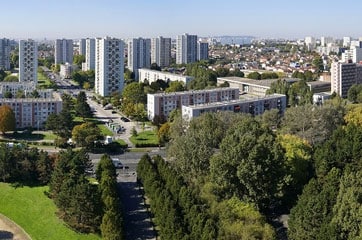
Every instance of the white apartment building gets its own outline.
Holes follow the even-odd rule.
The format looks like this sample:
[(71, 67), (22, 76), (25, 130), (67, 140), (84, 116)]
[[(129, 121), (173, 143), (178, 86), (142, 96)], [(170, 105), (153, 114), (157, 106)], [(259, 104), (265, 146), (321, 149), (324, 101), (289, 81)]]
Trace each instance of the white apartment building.
[(316, 45), (316, 41), (314, 37), (307, 36), (309, 37), (305, 37), (305, 44), (308, 50), (310, 51), (314, 49), (315, 49)]
[(102, 96), (108, 96), (114, 92), (120, 92), (123, 90), (124, 82), (124, 44), (122, 40), (114, 38), (106, 37), (104, 38), (97, 38), (95, 44), (95, 92)]
[(285, 113), (286, 105), (286, 96), (281, 94), (273, 94), (260, 98), (244, 99), (240, 99), (222, 102), (216, 102), (197, 105), (182, 106), (182, 115), (183, 119), (187, 120), (191, 120), (192, 118), (197, 117), (204, 113), (208, 112), (212, 112), (229, 111), (237, 113), (246, 113), (250, 114), (254, 116), (263, 114), (265, 111), (273, 109), (278, 109), (281, 114)]
[(69, 39), (58, 39), (56, 40), (55, 41), (55, 64), (69, 63), (73, 63), (73, 40)]
[(26, 40), (20, 40), (19, 45), (19, 81), (22, 82), (33, 82), (37, 85), (37, 78), (38, 56), (38, 50), (37, 43), (34, 41), (30, 39)]
[(350, 87), (354, 84), (361, 84), (362, 82), (362, 64), (350, 63), (333, 62), (331, 66), (331, 90), (332, 94), (334, 92), (340, 96), (344, 98), (347, 97), (347, 94)]
[(171, 38), (163, 38), (162, 36), (155, 38), (151, 38), (151, 64), (156, 62), (159, 67), (166, 67), (170, 65), (171, 61)]
[(322, 36), (321, 39), (321, 46), (323, 47), (327, 47), (329, 45), (334, 43), (334, 39), (331, 37), (326, 37)]
[(189, 35), (185, 33), (185, 34), (177, 36), (176, 41), (176, 63), (179, 64), (186, 64), (194, 62), (198, 61), (197, 60), (197, 35)]
[(135, 38), (133, 39), (128, 40), (128, 69), (132, 71), (135, 75), (135, 79), (138, 80), (138, 69), (143, 68), (150, 68), (151, 66), (151, 39)]
[(68, 63), (64, 63), (66, 64), (60, 64), (60, 70), (59, 74), (62, 79), (68, 79), (72, 78), (72, 74), (73, 72), (77, 67), (78, 66)]
[(343, 37), (343, 47), (349, 47), (351, 42), (351, 37)]
[(178, 74), (176, 74), (154, 70), (146, 69), (140, 69), (138, 70), (139, 74), (139, 82), (144, 82), (146, 79), (150, 85), (153, 82), (155, 82), (160, 79), (166, 82), (170, 82), (177, 81), (182, 82), (186, 85), (195, 78), (191, 76), (186, 76)]
[(351, 49), (350, 50), (346, 50), (342, 53), (341, 60), (343, 62), (347, 62), (352, 61), (354, 63), (358, 63), (362, 61), (362, 48), (358, 47), (351, 47)]
[(95, 68), (95, 39), (92, 39), (89, 38), (85, 39), (85, 63), (82, 63), (82, 69), (83, 71), (94, 70)]
[(47, 119), (49, 115), (53, 113), (58, 114), (62, 109), (62, 100), (59, 94), (53, 91), (51, 98), (22, 98), (18, 99), (0, 98), (0, 106), (5, 105), (9, 106), (14, 112), (16, 121), (16, 128), (24, 128), (31, 127), (40, 129), (44, 127)]
[(153, 120), (155, 116), (163, 116), (168, 117), (171, 111), (175, 109), (181, 109), (181, 106), (185, 106), (201, 104), (217, 102), (224, 101), (234, 100), (239, 98), (239, 88), (217, 88), (213, 89), (192, 91), (178, 92), (169, 93), (147, 94), (147, 107), (148, 119)]
[(11, 49), (10, 40), (5, 38), (1, 39), (0, 40), (0, 69), (5, 70), (9, 70), (10, 68), (10, 53)]
[(198, 61), (203, 60), (208, 60), (209, 56), (208, 51), (208, 42), (206, 41), (198, 41), (197, 44), (197, 59)]

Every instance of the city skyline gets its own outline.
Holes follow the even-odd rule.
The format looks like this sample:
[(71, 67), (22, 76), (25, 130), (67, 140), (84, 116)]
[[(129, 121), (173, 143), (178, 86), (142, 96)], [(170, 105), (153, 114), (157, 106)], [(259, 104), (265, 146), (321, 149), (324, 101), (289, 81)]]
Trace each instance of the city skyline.
[(185, 33), (193, 34), (203, 37), (227, 35), (246, 35), (261, 38), (302, 38), (306, 36), (331, 36), (339, 39), (344, 36), (359, 37), (362, 33), (354, 26), (362, 20), (359, 10), (362, 6), (362, 2), (349, 0), (344, 1), (343, 5), (348, 11), (348, 17), (344, 16), (342, 7), (334, 1), (323, 0), (319, 1), (306, 0), (302, 2), (292, 2), (285, 0), (267, 1), (269, 0), (253, 1), (227, 0), (229, 1), (203, 0), (194, 1), (188, 0), (177, 0), (173, 1), (159, 0), (150, 1), (114, 0), (106, 0), (102, 1), (94, 0), (82, 0), (74, 1), (64, 0), (60, 3), (51, 1), (37, 0), (17, 0), (16, 3), (7, 1), (2, 4), (2, 13), (0, 17), (3, 23), (0, 27), (1, 37), (20, 39), (31, 38), (35, 39), (78, 38), (111, 36), (117, 38), (154, 37), (161, 36), (174, 38), (178, 35)]

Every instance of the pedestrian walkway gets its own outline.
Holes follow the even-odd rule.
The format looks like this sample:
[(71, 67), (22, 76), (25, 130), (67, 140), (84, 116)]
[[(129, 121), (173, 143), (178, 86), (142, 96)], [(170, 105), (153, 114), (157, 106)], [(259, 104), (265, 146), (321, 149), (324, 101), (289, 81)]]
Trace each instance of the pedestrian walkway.
[(143, 197), (139, 188), (137, 184), (135, 175), (124, 175), (118, 178), (121, 191), (121, 197), (123, 208), (125, 239), (128, 240), (133, 240), (138, 239), (147, 240), (156, 239), (156, 235), (148, 212), (144, 202)]

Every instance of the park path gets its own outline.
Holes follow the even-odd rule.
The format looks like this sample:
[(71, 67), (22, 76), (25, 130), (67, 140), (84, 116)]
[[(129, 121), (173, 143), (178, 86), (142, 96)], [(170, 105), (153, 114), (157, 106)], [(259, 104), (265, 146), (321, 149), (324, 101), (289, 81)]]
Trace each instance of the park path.
[(149, 214), (146, 207), (144, 203), (143, 197), (137, 183), (136, 179), (137, 179), (136, 175), (130, 175), (119, 175), (118, 180), (121, 191), (121, 197), (123, 208), (125, 239), (128, 240), (136, 240), (140, 239), (145, 240), (157, 239)]
[(7, 240), (31, 240), (30, 236), (19, 226), (14, 222), (5, 216), (1, 214), (0, 215), (0, 240), (6, 239)]

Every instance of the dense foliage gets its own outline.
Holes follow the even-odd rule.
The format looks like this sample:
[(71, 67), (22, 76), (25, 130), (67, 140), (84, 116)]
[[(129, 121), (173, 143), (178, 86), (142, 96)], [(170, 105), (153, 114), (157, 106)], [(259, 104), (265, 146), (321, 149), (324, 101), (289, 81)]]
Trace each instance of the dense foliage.
[(9, 144), (2, 143), (0, 146), (0, 180), (4, 182), (17, 182), (25, 184), (46, 184), (49, 182), (53, 168), (54, 158), (53, 156), (49, 156), (47, 152), (41, 151), (35, 148), (29, 148), (24, 145), (20, 144), (15, 144), (12, 146)]

